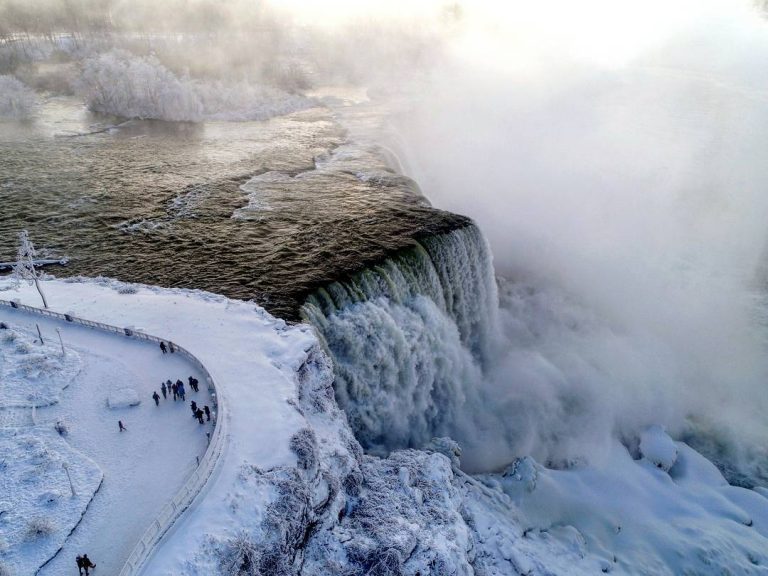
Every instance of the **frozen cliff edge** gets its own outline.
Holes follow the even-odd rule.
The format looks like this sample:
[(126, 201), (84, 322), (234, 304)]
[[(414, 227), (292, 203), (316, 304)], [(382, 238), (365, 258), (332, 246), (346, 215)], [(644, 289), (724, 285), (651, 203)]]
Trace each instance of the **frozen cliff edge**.
[[(768, 564), (768, 499), (765, 491), (731, 487), (712, 464), (683, 443), (671, 441), (662, 429), (650, 429), (632, 450), (616, 442), (603, 460), (560, 470), (548, 469), (529, 458), (518, 459), (502, 472), (473, 477), (458, 470), (459, 446), (447, 439), (434, 440), (423, 450), (393, 450), (386, 459), (364, 454), (335, 398), (332, 363), (307, 325), (288, 326), (255, 305), (203, 292), (132, 285), (101, 279), (74, 281), (46, 280), (52, 308), (166, 335), (196, 354), (211, 372), (231, 407), (230, 440), (221, 465), (203, 496), (179, 521), (151, 559), (146, 572), (156, 575), (265, 574), (278, 575), (576, 574), (602, 572), (643, 574), (710, 573), (761, 573)], [(34, 288), (22, 287), (19, 292), (3, 291), (3, 297), (34, 303)]]

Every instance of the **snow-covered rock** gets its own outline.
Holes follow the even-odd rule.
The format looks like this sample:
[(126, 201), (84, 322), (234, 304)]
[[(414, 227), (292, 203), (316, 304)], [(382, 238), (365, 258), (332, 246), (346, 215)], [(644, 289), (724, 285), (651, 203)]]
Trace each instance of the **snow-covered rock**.
[(122, 387), (114, 390), (110, 392), (107, 401), (109, 408), (113, 409), (117, 409), (135, 406), (139, 405), (141, 402), (138, 393), (134, 388), (128, 387)]
[(665, 471), (669, 471), (676, 462), (678, 454), (678, 449), (673, 440), (669, 437), (661, 426), (652, 426), (647, 429), (641, 434), (640, 441), (640, 451), (644, 459), (645, 459), (655, 466)]

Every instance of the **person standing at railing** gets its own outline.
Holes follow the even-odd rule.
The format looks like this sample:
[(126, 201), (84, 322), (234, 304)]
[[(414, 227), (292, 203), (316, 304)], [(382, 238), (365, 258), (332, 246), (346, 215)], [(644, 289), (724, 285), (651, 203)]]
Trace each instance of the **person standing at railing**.
[(165, 344), (166, 343), (161, 341), (159, 345), (160, 348), (163, 354), (165, 354), (167, 353), (167, 349)]

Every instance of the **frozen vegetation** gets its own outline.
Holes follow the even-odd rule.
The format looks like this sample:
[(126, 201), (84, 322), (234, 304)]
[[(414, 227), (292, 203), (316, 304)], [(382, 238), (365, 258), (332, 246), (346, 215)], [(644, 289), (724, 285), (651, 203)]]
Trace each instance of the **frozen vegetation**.
[(85, 60), (77, 86), (88, 107), (94, 111), (127, 118), (153, 119), (176, 121), (226, 120), (230, 121), (261, 120), (314, 106), (313, 100), (268, 85), (243, 82), (204, 81), (177, 75), (152, 56), (140, 57), (123, 50), (113, 50)]
[[(71, 447), (51, 424), (21, 428), (0, 426), (0, 574), (18, 576), (36, 573), (37, 569), (57, 552), (80, 520), (102, 480), (102, 472), (94, 462)], [(64, 465), (68, 466), (68, 471), (77, 490), (73, 495)]]
[[(500, 472), (471, 476), (461, 471), (462, 447), (448, 438), (436, 438), (420, 450), (395, 450), (384, 458), (364, 454), (336, 401), (331, 363), (306, 325), (288, 326), (256, 306), (200, 292), (132, 286), (104, 279), (92, 281), (45, 281), (53, 306), (121, 325), (139, 325), (151, 332), (163, 327), (176, 341), (195, 352), (210, 369), (230, 410), (230, 435), (220, 464), (205, 491), (153, 555), (145, 573), (162, 576), (255, 575), (427, 575), (592, 574), (596, 573), (669, 574), (760, 573), (768, 563), (768, 499), (763, 491), (730, 486), (715, 466), (685, 443), (673, 441), (661, 427), (651, 427), (621, 442), (614, 440), (590, 458), (554, 470), (529, 457), (518, 458)], [(33, 301), (35, 289), (24, 286), (21, 300)], [(158, 410), (149, 400), (130, 410)], [(233, 353), (233, 341), (247, 354)], [(128, 434), (143, 433), (130, 425)]]
[(35, 92), (12, 75), (0, 75), (0, 120), (5, 119), (13, 119), (17, 120), (30, 118), (37, 110), (39, 102)]
[(5, 330), (0, 330), (0, 405), (4, 407), (46, 406), (58, 402), (62, 390), (70, 384), (82, 367), (82, 362), (77, 352), (73, 350), (63, 356), (57, 339), (43, 344), (28, 333), (10, 328)]

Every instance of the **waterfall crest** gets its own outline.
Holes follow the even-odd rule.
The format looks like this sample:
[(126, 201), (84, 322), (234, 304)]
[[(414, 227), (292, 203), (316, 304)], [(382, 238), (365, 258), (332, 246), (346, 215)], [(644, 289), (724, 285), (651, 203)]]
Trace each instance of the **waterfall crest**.
[(309, 297), (302, 309), (302, 316), (314, 326), (334, 362), (336, 395), (360, 441), (370, 452), (383, 453), (395, 448), (421, 447), (435, 436), (461, 436), (472, 423), (467, 420), (465, 404), (478, 402), (483, 371), (491, 361), (497, 326), (498, 296), (490, 252), (486, 241), (477, 227), (471, 224), (447, 233), (426, 237), (378, 264), (357, 273), (347, 280), (332, 283)]

